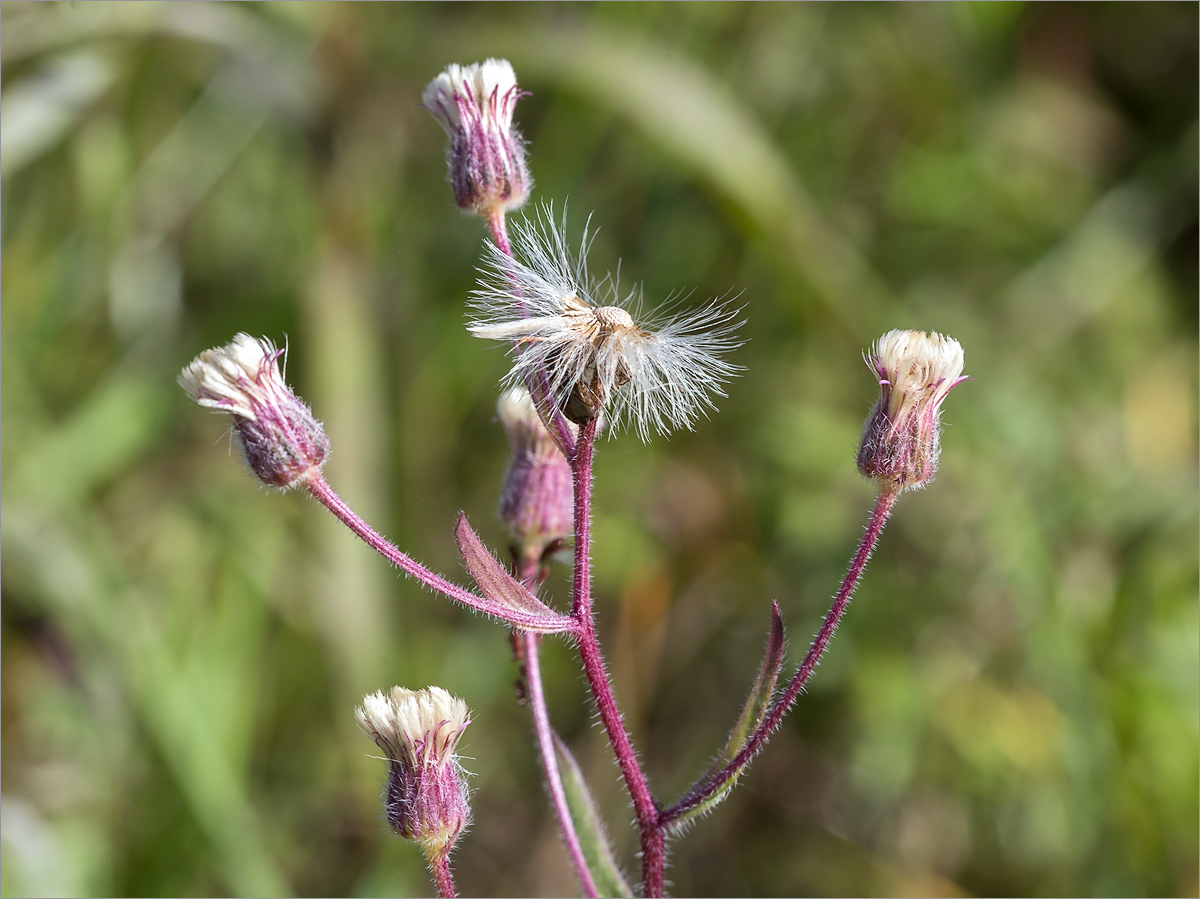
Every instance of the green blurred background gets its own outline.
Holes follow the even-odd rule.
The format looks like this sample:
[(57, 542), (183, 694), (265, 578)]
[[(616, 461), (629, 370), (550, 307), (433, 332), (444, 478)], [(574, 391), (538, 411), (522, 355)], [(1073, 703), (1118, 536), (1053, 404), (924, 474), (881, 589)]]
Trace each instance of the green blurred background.
[[(643, 284), (650, 305), (685, 289), (688, 303), (743, 290), (749, 341), (733, 360), (747, 368), (711, 423), (645, 446), (625, 435), (600, 446), (595, 520), (597, 608), (620, 699), (658, 795), (673, 800), (716, 752), (759, 663), (772, 597), (780, 600), (797, 662), (849, 560), (873, 494), (854, 469), (855, 438), (877, 391), (859, 353), (889, 327), (942, 330), (963, 342), (970, 381), (948, 398), (941, 475), (928, 490), (902, 499), (848, 616), (809, 691), (727, 804), (673, 846), (673, 889), (679, 895), (1197, 895), (1197, 4), (213, 4), (3, 3), (3, 22), (3, 891), (4, 895), (433, 894), (417, 850), (387, 835), (378, 800), (384, 770), (351, 715), (364, 693), (395, 685), (448, 687), (475, 711), (465, 740), (477, 821), (455, 855), (460, 888), (467, 895), (554, 895), (576, 891), (546, 807), (504, 630), (403, 580), (303, 496), (261, 490), (231, 449), (222, 420), (189, 405), (173, 378), (196, 353), (244, 331), (290, 342), (288, 377), (326, 423), (335, 448), (326, 474), (352, 505), (419, 559), (463, 579), (450, 530), (462, 508), (493, 547), (505, 542), (494, 513), (507, 445), (492, 411), (505, 354), (462, 328), (484, 229), (452, 205), (441, 128), (417, 105), (424, 85), (448, 63), (507, 56), (530, 95), (517, 108), (540, 201), (567, 202), (574, 239), (594, 210), (593, 267)], [(628, 807), (569, 650), (551, 641), (544, 656), (552, 717), (585, 766), (630, 873), (636, 873)], [(567, 601), (561, 570), (550, 594)]]

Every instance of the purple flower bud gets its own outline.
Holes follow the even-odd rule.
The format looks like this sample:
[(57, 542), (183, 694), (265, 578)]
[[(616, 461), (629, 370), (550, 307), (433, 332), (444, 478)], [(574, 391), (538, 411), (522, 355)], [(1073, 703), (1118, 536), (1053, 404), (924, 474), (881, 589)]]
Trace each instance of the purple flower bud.
[(521, 95), (511, 64), (507, 60), (489, 59), (469, 66), (451, 65), (428, 85), (422, 95), (423, 104), (450, 136), (449, 175), (458, 207), (485, 216), (522, 206), (532, 188), (522, 138), (512, 125), (515, 104)]
[(454, 751), (458, 741), (470, 720), (466, 703), (437, 686), (415, 691), (396, 686), (386, 695), (381, 692), (368, 695), (355, 713), (359, 725), (386, 754), (390, 766), (384, 805), (389, 825), (401, 836), (418, 843), (429, 858), (446, 855), (469, 822), (470, 811), (461, 769)]
[(178, 382), (193, 400), (203, 407), (233, 415), (235, 429), (251, 469), (268, 486), (287, 488), (320, 471), (330, 451), (329, 440), (309, 409), (289, 388), (280, 374), (278, 360), (284, 354), (265, 339), (259, 340), (240, 332), (229, 345), (201, 352), (179, 375)]
[(498, 400), (497, 410), (508, 437), (513, 456), (505, 478), (499, 511), (500, 517), (510, 529), (525, 557), (540, 561), (547, 548), (569, 536), (573, 529), (573, 490), (571, 469), (561, 450), (541, 420), (527, 391), (522, 386), (505, 391)]
[(952, 388), (963, 381), (963, 351), (957, 340), (935, 333), (893, 330), (882, 336), (865, 362), (879, 377), (881, 395), (865, 424), (858, 456), (858, 470), (867, 477), (879, 481), (884, 489), (896, 493), (922, 487), (934, 478), (940, 451), (940, 406)]

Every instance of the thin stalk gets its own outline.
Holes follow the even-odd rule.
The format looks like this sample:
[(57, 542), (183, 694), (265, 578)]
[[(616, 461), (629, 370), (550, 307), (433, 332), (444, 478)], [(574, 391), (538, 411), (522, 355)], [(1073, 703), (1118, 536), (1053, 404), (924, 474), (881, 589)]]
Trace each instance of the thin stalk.
[[(587, 863), (569, 808), (554, 745), (554, 736), (549, 717), (540, 669), (540, 636), (529, 632), (514, 631), (514, 654), (519, 654), (520, 671), (532, 715), (539, 754), (553, 810), (567, 854), (586, 898), (594, 899), (599, 893)], [(514, 550), (514, 567), (521, 569), (514, 572), (532, 591), (543, 582), (546, 574), (539, 556)]]
[(567, 853), (577, 876), (584, 896), (593, 899), (599, 895), (571, 816), (557, 760), (540, 672), (539, 657), (540, 635), (524, 632), (520, 635), (524, 649), (526, 684), (540, 756), (553, 809)]
[(369, 526), (337, 495), (320, 474), (314, 473), (303, 484), (311, 495), (325, 506), (357, 536), (373, 549), (406, 574), (416, 579), (437, 592), (474, 608), (479, 606), (481, 598), (436, 574), (415, 561)]
[(496, 246), (506, 255), (512, 256), (511, 244), (508, 237), (506, 223), (506, 214), (502, 208), (497, 208), (485, 218)]
[(663, 828), (709, 798), (726, 784), (730, 778), (754, 756), (786, 716), (815, 669), (849, 603), (854, 590), (877, 543), (898, 493), (884, 490), (878, 496), (862, 539), (822, 626), (797, 672), (743, 748), (723, 769), (660, 814), (659, 823)]
[(659, 822), (659, 812), (623, 722), (602, 657), (596, 632), (590, 592), (590, 511), (593, 454), (597, 423), (594, 419), (582, 428), (574, 453), (570, 460), (574, 485), (574, 521), (575, 543), (572, 616), (578, 624), (577, 643), (586, 676), (602, 722), (633, 803), (638, 825), (642, 848), (643, 894), (650, 897), (662, 896), (665, 859), (665, 834)]
[(439, 894), (444, 899), (456, 899), (457, 895), (449, 862), (448, 853), (436, 850), (426, 854), (430, 870), (433, 875)]

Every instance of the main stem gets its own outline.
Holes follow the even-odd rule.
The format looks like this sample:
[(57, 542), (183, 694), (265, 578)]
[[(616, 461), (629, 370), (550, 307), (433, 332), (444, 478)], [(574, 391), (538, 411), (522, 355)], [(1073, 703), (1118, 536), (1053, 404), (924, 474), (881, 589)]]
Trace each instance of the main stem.
[(821, 628), (797, 672), (743, 748), (727, 766), (661, 814), (659, 823), (664, 827), (702, 803), (727, 784), (731, 776), (739, 770), (753, 757), (783, 720), (815, 670), (822, 654), (828, 645), (859, 581), (898, 494), (889, 490), (882, 490), (878, 497), (861, 541)]
[(659, 812), (637, 758), (619, 711), (602, 657), (596, 632), (590, 592), (590, 507), (592, 480), (592, 465), (597, 423), (595, 418), (581, 429), (575, 452), (570, 460), (573, 476), (575, 542), (572, 615), (578, 626), (577, 642), (581, 660), (594, 700), (634, 806), (641, 841), (643, 896), (662, 897), (665, 860), (665, 832), (659, 821)]

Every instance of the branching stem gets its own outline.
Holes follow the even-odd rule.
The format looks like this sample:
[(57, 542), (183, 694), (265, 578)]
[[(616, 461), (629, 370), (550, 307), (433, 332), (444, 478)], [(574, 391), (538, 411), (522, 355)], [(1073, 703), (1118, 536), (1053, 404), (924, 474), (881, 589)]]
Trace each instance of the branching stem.
[(815, 670), (822, 654), (829, 643), (877, 542), (898, 494), (884, 489), (878, 496), (863, 536), (824, 622), (797, 672), (739, 753), (720, 771), (684, 796), (679, 802), (662, 812), (659, 823), (663, 826), (668, 825), (715, 794), (759, 751), (787, 714)]
[(325, 506), (357, 536), (373, 549), (406, 574), (447, 597), (473, 607), (478, 607), (482, 598), (436, 574), (414, 560), (373, 529), (354, 512), (328, 484), (320, 474), (312, 473), (303, 484), (311, 495)]

